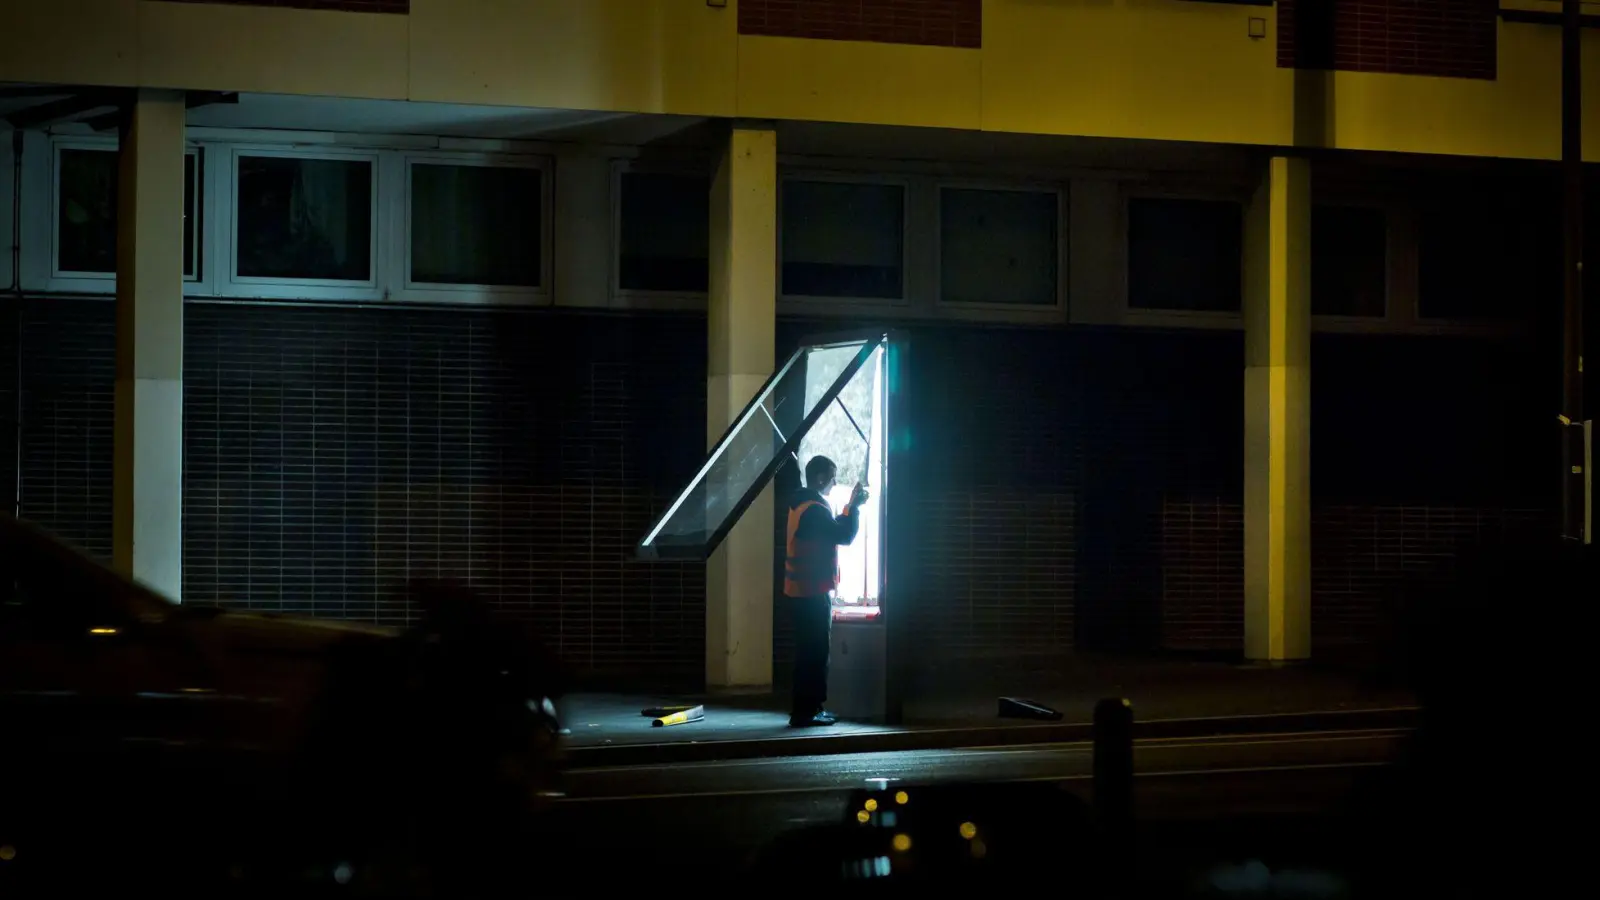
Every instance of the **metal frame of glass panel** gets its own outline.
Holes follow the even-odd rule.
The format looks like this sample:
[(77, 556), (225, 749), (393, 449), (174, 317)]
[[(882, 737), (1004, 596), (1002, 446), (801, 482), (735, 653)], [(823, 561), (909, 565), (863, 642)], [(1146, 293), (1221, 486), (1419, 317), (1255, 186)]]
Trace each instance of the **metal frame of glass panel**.
[[(639, 558), (649, 560), (707, 560), (788, 458), (793, 458), (802, 440), (877, 349), (886, 344), (890, 336), (882, 331), (852, 338), (808, 343), (800, 347), (762, 386), (717, 443), (693, 479), (655, 523), (635, 549)], [(707, 489), (707, 480), (752, 424), (766, 434), (765, 428), (782, 441), (732, 503), (724, 504), (713, 527), (701, 528), (697, 539), (674, 541), (661, 539), (691, 497)], [(859, 344), (859, 349), (790, 434), (783, 435), (766, 404), (774, 391), (813, 351), (848, 348)]]

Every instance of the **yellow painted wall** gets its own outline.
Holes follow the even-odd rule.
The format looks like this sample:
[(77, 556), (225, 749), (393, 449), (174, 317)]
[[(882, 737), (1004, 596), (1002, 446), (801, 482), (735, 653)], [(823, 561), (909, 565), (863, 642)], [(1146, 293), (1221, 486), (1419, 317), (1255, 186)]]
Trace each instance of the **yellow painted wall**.
[(0, 0), (0, 82), (79, 83), (122, 86), (136, 84), (138, 66), (137, 37), (138, 0)]
[[(1293, 72), (1277, 68), (1274, 8), (1155, 0), (989, 0), (984, 4), (983, 127), (999, 131), (1274, 144), (1292, 141)], [(1250, 39), (1248, 29), (1251, 17), (1269, 19), (1269, 33), (1266, 39)]]
[(142, 86), (187, 87), (198, 85), (213, 89), (268, 93), (321, 94), (337, 91), (340, 96), (404, 100), (408, 94), (407, 61), (409, 33), (406, 17), (257, 7), (157, 2), (140, 2), (138, 14), (139, 79)]
[[(738, 112), (744, 116), (979, 129), (1006, 132), (1140, 138), (1286, 146), (1295, 143), (1295, 72), (1277, 67), (1276, 8), (1158, 0), (985, 0), (983, 49), (968, 50), (746, 36), (738, 38)], [(1333, 73), (1329, 80), (1327, 140), (1334, 148), (1550, 159), (1559, 157), (1559, 29), (1548, 25), (1500, 24), (1498, 78), (1493, 81), (1348, 72)], [(1585, 31), (1585, 89), (1590, 111), (1585, 127), (1585, 157), (1600, 162), (1600, 30)], [(1249, 37), (1250, 19), (1266, 18), (1267, 37)]]
[[(738, 36), (736, 0), (720, 10), (697, 0), (414, 0), (410, 16), (319, 12), (132, 0), (0, 0), (0, 81), (218, 89), (631, 112), (874, 123), (1022, 132), (1278, 145), (1294, 142), (1295, 73), (1276, 67), (1276, 9), (1172, 0), (985, 0), (982, 50)], [(1555, 159), (1559, 151), (1559, 28), (1501, 23), (1497, 81), (1339, 72), (1328, 77), (1327, 141), (1338, 148)], [(1600, 161), (1600, 30), (1585, 33), (1588, 106), (1586, 157)], [(1267, 19), (1267, 38), (1249, 38), (1250, 19)]]
[(33, 82), (120, 86), (143, 86), (402, 99), (407, 96), (408, 24), (405, 17), (133, 0), (0, 0), (0, 82)]
[[(1276, 67), (1276, 8), (1158, 0), (986, 0), (983, 58), (983, 127), (989, 130), (1286, 145), (1294, 142), (1294, 72)], [(1495, 81), (1350, 72), (1332, 73), (1326, 131), (1330, 146), (1351, 149), (1550, 159), (1559, 158), (1560, 48), (1558, 27), (1500, 23), (1498, 77)], [(1585, 31), (1586, 159), (1600, 161), (1600, 30)], [(1267, 38), (1248, 37), (1250, 18), (1267, 18)]]
[(418, 100), (545, 107), (728, 116), (735, 114), (736, 51), (734, 10), (683, 0), (411, 0), (411, 97)]
[[(1340, 148), (1553, 159), (1560, 156), (1560, 30), (1554, 27), (1501, 22), (1499, 37), (1498, 78), (1492, 81), (1339, 72), (1334, 76), (1332, 142)], [(1600, 32), (1590, 28), (1584, 32), (1585, 159), (1600, 160)]]
[(982, 94), (984, 50), (750, 36), (738, 37), (738, 114), (744, 117), (869, 123), (974, 129), (982, 127)]
[(697, 0), (413, 0), (410, 16), (126, 0), (0, 0), (0, 82), (35, 82), (121, 86), (153, 86), (559, 108), (729, 116), (735, 114), (737, 44), (733, 9), (714, 9)]

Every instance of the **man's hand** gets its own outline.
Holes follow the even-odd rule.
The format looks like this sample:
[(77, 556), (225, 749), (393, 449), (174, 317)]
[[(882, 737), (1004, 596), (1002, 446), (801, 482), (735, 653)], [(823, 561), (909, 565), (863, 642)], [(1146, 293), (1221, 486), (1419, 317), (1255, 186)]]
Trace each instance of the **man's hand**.
[(867, 502), (870, 497), (870, 493), (864, 485), (858, 483), (854, 488), (851, 496), (849, 505), (853, 508), (858, 508)]

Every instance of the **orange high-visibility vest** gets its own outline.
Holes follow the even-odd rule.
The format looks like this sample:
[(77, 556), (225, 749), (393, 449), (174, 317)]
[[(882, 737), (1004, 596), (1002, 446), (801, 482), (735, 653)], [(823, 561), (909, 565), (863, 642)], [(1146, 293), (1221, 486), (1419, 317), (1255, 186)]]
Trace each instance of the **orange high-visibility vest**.
[[(807, 597), (827, 594), (837, 588), (840, 582), (837, 552), (837, 545), (830, 540), (798, 539), (797, 533), (804, 515), (810, 507), (824, 505), (815, 500), (807, 500), (789, 511), (787, 520), (784, 594), (790, 597)], [(848, 515), (852, 512), (847, 506), (841, 515)]]

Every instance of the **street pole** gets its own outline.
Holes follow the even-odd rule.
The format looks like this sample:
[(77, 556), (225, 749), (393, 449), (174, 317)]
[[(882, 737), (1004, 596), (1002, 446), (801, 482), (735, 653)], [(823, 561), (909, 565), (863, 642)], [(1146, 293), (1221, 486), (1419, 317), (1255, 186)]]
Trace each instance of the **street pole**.
[(1562, 37), (1562, 156), (1564, 207), (1564, 283), (1562, 429), (1562, 541), (1585, 542), (1587, 511), (1583, 385), (1583, 300), (1583, 225), (1584, 207), (1581, 84), (1581, 0), (1563, 0)]

